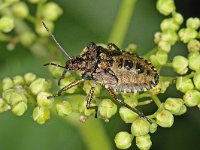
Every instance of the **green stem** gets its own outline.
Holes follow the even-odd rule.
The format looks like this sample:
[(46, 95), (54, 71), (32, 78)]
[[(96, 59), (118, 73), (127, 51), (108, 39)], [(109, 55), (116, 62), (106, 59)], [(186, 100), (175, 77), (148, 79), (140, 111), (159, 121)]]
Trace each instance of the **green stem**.
[(149, 93), (145, 92), (146, 93), (142, 93), (137, 96), (137, 99), (145, 98), (146, 97), (150, 97), (151, 95)]
[(172, 67), (172, 63), (168, 63), (170, 62), (167, 63), (163, 66), (168, 67)]
[(133, 11), (135, 7), (135, 5), (137, 1), (138, 0), (122, 0), (122, 3), (119, 9), (119, 11), (117, 15), (117, 17), (114, 23), (110, 37), (108, 41), (116, 44), (120, 47), (122, 45), (123, 41), (128, 29), (132, 14), (133, 14)]
[(183, 76), (187, 78), (192, 78), (194, 76), (194, 72), (191, 72), (190, 74)]
[(157, 96), (158, 95), (153, 95), (151, 96), (153, 100), (158, 107), (161, 105), (161, 101), (160, 100)]
[(138, 106), (146, 105), (151, 103), (153, 101), (151, 100), (145, 100), (147, 101), (138, 102)]
[(155, 47), (143, 56), (145, 59), (150, 59), (148, 58), (152, 55), (158, 50), (157, 47)]

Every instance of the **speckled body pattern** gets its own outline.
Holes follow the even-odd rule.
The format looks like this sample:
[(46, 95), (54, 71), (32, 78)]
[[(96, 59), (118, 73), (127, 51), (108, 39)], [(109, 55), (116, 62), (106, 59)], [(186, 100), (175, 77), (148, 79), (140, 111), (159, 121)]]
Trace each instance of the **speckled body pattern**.
[(148, 61), (134, 54), (129, 53), (121, 50), (113, 44), (108, 44), (107, 48), (99, 46), (92, 42), (87, 45), (79, 56), (74, 57), (66, 62), (66, 65), (69, 70), (80, 71), (82, 74), (82, 78), (88, 80), (93, 80), (98, 83), (106, 87), (114, 90), (118, 92), (129, 92), (133, 93), (136, 92), (140, 92), (148, 90), (158, 84), (159, 76), (154, 66)]

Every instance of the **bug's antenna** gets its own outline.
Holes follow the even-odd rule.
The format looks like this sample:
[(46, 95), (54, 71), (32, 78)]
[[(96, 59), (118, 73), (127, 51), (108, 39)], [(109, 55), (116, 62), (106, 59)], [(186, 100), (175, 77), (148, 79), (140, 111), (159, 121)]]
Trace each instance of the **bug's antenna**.
[(70, 59), (72, 58), (69, 56), (69, 55), (62, 47), (57, 41), (55, 37), (50, 31), (44, 22), (42, 20), (42, 23), (45, 28), (50, 35), (52, 39), (60, 50)]

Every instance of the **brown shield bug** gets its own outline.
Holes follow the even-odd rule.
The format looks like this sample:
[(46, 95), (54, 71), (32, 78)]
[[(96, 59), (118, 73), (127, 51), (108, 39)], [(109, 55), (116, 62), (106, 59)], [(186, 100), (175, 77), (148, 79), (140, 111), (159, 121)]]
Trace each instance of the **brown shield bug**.
[(54, 36), (47, 27), (43, 21), (44, 26), (49, 33), (52, 39), (63, 53), (69, 58), (66, 62), (64, 66), (59, 65), (52, 63), (44, 64), (47, 65), (53, 65), (59, 67), (64, 68), (62, 75), (58, 81), (58, 85), (60, 85), (60, 81), (64, 78), (67, 71), (78, 71), (82, 74), (82, 78), (67, 85), (61, 89), (54, 96), (48, 97), (50, 98), (59, 96), (65, 91), (78, 84), (87, 80), (94, 80), (94, 85), (92, 86), (88, 95), (86, 107), (88, 109), (96, 109), (97, 112), (97, 107), (90, 105), (96, 84), (100, 84), (106, 88), (115, 101), (126, 107), (134, 112), (139, 116), (144, 118), (150, 123), (152, 123), (150, 119), (146, 117), (143, 113), (125, 103), (125, 102), (117, 97), (114, 91), (118, 92), (122, 92), (133, 93), (145, 91), (157, 85), (159, 80), (159, 76), (154, 66), (148, 61), (140, 57), (135, 54), (131, 54), (127, 52), (120, 50), (114, 43), (109, 43), (106, 48), (97, 45), (93, 42), (88, 43), (86, 47), (85, 47), (80, 55), (71, 57), (65, 51), (60, 45), (57, 41)]

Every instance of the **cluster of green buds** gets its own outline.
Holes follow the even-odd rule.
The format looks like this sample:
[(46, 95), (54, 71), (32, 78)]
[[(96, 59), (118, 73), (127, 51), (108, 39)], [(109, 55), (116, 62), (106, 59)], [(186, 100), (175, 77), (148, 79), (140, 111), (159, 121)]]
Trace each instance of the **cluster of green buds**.
[[(14, 50), (17, 43), (24, 45), (22, 46), (28, 47), (32, 50), (34, 54), (45, 57), (45, 54), (48, 58), (48, 53), (45, 53), (46, 49), (42, 46), (45, 40), (47, 40), (47, 39), (43, 37), (49, 36), (42, 24), (42, 20), (43, 21), (48, 25), (49, 29), (49, 30), (53, 31), (54, 27), (54, 22), (62, 15), (63, 11), (59, 5), (57, 3), (53, 2), (49, 2), (46, 0), (29, 0), (25, 1), (15, 0), (0, 0), (0, 6), (1, 4), (0, 11), (0, 41), (4, 41), (8, 43), (7, 49), (10, 50)], [(35, 9), (35, 12), (31, 11), (31, 6), (34, 6), (32, 5), (36, 5), (37, 9)], [(34, 30), (33, 30), (29, 27), (29, 23), (33, 24), (34, 28)], [(7, 34), (12, 31), (14, 31), (14, 34)], [(37, 48), (41, 49), (38, 51), (34, 50)], [(32, 13), (34, 14), (36, 15), (32, 15)]]

